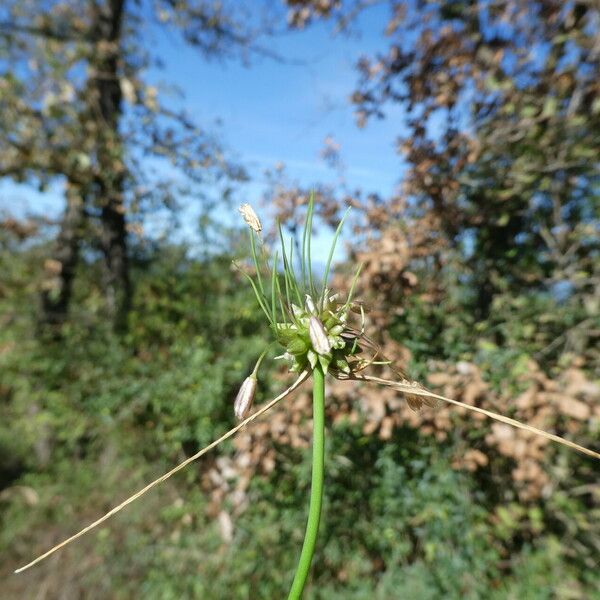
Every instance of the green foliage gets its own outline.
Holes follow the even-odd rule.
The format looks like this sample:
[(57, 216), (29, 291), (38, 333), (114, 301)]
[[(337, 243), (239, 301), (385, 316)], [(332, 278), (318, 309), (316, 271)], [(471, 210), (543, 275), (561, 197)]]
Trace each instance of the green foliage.
[[(171, 247), (138, 268), (131, 331), (126, 339), (117, 337), (90, 311), (79, 305), (82, 322), (66, 329), (62, 340), (38, 341), (31, 335), (31, 315), (5, 297), (1, 306), (20, 314), (2, 333), (2, 390), (0, 440), (2, 446), (1, 545), (6, 568), (14, 567), (53, 540), (67, 535), (230, 426), (232, 397), (262, 348), (261, 319), (249, 291), (222, 256), (203, 263), (188, 259), (183, 251)], [(307, 599), (424, 598), (591, 598), (598, 575), (565, 558), (559, 541), (543, 533), (531, 544), (506, 556), (506, 531), (491, 523), (485, 496), (474, 477), (456, 472), (450, 466), (452, 443), (440, 445), (410, 429), (400, 430), (387, 442), (362, 434), (360, 426), (341, 422), (328, 432), (324, 517)], [(212, 458), (191, 468), (117, 517), (115, 521), (39, 567), (29, 585), (24, 577), (13, 597), (32, 596), (41, 581), (55, 579), (68, 589), (110, 598), (276, 598), (285, 595), (292, 577), (303, 533), (310, 474), (309, 453), (280, 447), (276, 469), (270, 476), (256, 475), (249, 490), (249, 508), (236, 518), (232, 544), (224, 544), (199, 479)], [(569, 519), (577, 518), (581, 507), (566, 493), (556, 499)], [(511, 528), (510, 540), (523, 524), (521, 515), (503, 525)], [(20, 268), (30, 273), (26, 254), (14, 254)]]
[[(160, 206), (173, 207), (175, 188), (151, 167), (157, 161), (175, 166), (186, 182), (177, 199), (193, 198), (211, 209), (203, 190), (207, 176), (237, 178), (243, 173), (223, 159), (217, 142), (190, 122), (146, 76), (149, 57), (140, 34), (150, 16), (132, 3), (45, 1), (9, 1), (0, 28), (0, 59), (4, 68), (0, 118), (1, 173), (18, 181), (65, 182), (66, 211), (55, 249), (36, 241), (20, 246), (0, 229), (0, 544), (4, 598), (54, 597), (151, 598), (279, 598), (288, 591), (302, 538), (311, 470), (307, 453), (286, 446), (277, 449), (275, 471), (253, 476), (247, 509), (235, 517), (233, 541), (224, 543), (203, 476), (217, 457), (232, 453), (228, 444), (136, 503), (107, 525), (20, 579), (7, 576), (10, 570), (71, 533), (230, 427), (233, 396), (270, 336), (252, 296), (226, 255), (200, 260), (165, 242), (151, 251), (128, 247), (127, 225)], [(598, 161), (600, 130), (598, 11), (592, 4), (537, 1), (390, 3), (389, 52), (360, 61), (361, 81), (352, 97), (361, 123), (395, 102), (409, 115), (400, 145), (408, 168), (401, 198), (366, 206), (364, 231), (370, 241), (383, 240), (400, 216), (409, 249), (390, 273), (372, 272), (368, 288), (391, 282), (378, 310), (391, 316), (382, 326), (411, 351), (414, 375), (423, 381), (432, 360), (475, 362), (490, 389), (516, 398), (532, 361), (549, 381), (576, 363), (591, 381), (600, 368), (599, 329)], [(386, 441), (364, 434), (360, 423), (339, 423), (328, 428), (326, 497), (322, 534), (307, 597), (322, 599), (583, 599), (600, 597), (597, 563), (599, 513), (595, 466), (588, 459), (560, 450), (540, 462), (550, 478), (552, 493), (530, 502), (519, 502), (510, 477), (512, 459), (500, 455), (474, 475), (453, 470), (453, 459), (467, 441), (481, 442), (490, 430), (485, 424), (465, 431), (459, 418), (449, 423), (450, 434), (443, 444), (407, 427)], [(161, 2), (153, 8), (160, 20), (207, 55), (222, 55), (254, 45), (249, 20), (210, 2)], [(311, 18), (335, 16), (346, 27), (366, 3), (289, 0), (291, 24), (303, 27)], [(98, 250), (111, 268), (120, 263), (122, 273), (112, 273), (117, 293), (132, 294), (127, 334), (117, 335), (105, 323), (111, 284), (103, 285)], [(305, 232), (301, 251), (302, 288), (287, 275), (272, 287), (281, 295), (318, 297), (320, 290), (310, 271), (310, 239)], [(37, 328), (40, 287), (64, 326), (51, 338)], [(257, 280), (258, 296), (274, 323), (280, 307)], [(308, 356), (309, 335), (285, 341), (289, 353)], [(576, 431), (596, 444), (597, 426), (591, 418)], [(107, 43), (106, 16), (117, 31), (117, 43)], [(558, 425), (574, 426), (549, 402)], [(137, 161), (138, 154), (153, 157), (153, 163)], [(259, 393), (268, 396), (268, 376)]]

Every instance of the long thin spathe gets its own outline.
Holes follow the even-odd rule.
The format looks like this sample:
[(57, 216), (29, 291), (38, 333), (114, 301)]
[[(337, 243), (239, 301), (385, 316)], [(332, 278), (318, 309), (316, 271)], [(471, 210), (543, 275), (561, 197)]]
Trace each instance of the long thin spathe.
[(112, 509), (103, 516), (81, 530), (19, 569), (15, 570), (15, 573), (20, 573), (33, 566), (51, 555), (55, 552), (77, 539), (104, 522), (153, 488), (166, 480), (236, 433), (248, 424), (269, 410), (276, 404), (298, 388), (308, 378), (308, 372), (304, 371), (293, 384), (282, 393), (220, 437), (160, 477), (156, 479)]
[(553, 434), (547, 432), (505, 416), (449, 398), (409, 384), (396, 382), (368, 375), (358, 374), (354, 374), (347, 379), (368, 381), (393, 388), (408, 394), (433, 398), (482, 414), (488, 417), (520, 429), (525, 430), (576, 450), (584, 454), (600, 459), (600, 453), (599, 453)]

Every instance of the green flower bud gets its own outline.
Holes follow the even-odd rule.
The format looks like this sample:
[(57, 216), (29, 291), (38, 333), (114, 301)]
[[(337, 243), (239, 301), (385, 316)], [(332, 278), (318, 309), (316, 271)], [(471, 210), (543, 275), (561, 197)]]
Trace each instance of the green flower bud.
[(287, 346), (287, 352), (294, 355), (300, 355), (305, 353), (309, 349), (309, 345), (305, 340), (298, 336), (296, 336)]
[(346, 373), (350, 373), (350, 368), (348, 363), (346, 359), (342, 358), (337, 358), (333, 360), (333, 364), (334, 368), (341, 372)]
[(320, 355), (319, 354), (318, 359), (323, 371), (327, 373), (331, 359), (331, 355)]
[(275, 334), (278, 341), (284, 346), (297, 337), (298, 332), (296, 327), (293, 325), (287, 325), (278, 323), (274, 325)]
[(334, 315), (330, 315), (324, 322), (324, 326), (328, 331), (332, 328), (339, 325), (339, 321)]

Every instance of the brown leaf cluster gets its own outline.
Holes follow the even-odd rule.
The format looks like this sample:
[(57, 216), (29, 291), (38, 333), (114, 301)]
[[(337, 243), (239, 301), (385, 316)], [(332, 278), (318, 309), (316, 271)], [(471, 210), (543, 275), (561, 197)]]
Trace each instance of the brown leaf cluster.
[[(375, 436), (384, 441), (391, 440), (396, 430), (408, 426), (442, 443), (451, 437), (463, 439), (453, 461), (454, 468), (475, 471), (482, 469), (504, 469), (512, 479), (514, 488), (522, 501), (533, 501), (552, 493), (554, 484), (548, 472), (549, 461), (556, 447), (546, 439), (501, 423), (491, 422), (483, 415), (441, 404), (435, 407), (412, 411), (404, 395), (388, 387), (378, 387), (363, 382), (339, 381), (331, 379), (328, 384), (326, 413), (329, 426), (335, 432), (336, 425), (347, 424), (358, 425), (365, 436)], [(581, 437), (590, 426), (600, 423), (600, 386), (590, 380), (577, 366), (567, 370), (556, 380), (549, 378), (532, 361), (527, 376), (523, 378), (524, 391), (515, 398), (495, 392), (483, 378), (477, 365), (460, 361), (457, 365), (436, 364), (427, 381), (428, 388), (465, 403), (504, 414), (539, 428), (568, 437)], [(248, 489), (253, 476), (272, 474), (283, 459), (282, 447), (307, 450), (311, 447), (311, 394), (305, 390), (275, 407), (268, 417), (238, 435), (234, 441), (235, 453), (231, 456), (220, 456), (204, 476), (204, 486), (211, 498), (211, 510), (215, 517), (221, 515), (225, 502), (234, 516), (243, 511), (248, 502)], [(406, 355), (399, 345), (389, 342), (390, 350)], [(399, 378), (397, 374), (385, 367), (383, 376)], [(484, 435), (471, 436), (472, 431)]]
[(288, 22), (291, 27), (302, 29), (314, 18), (328, 18), (335, 10), (340, 8), (341, 4), (341, 0), (286, 0), (285, 3), (288, 7)]
[[(273, 168), (265, 172), (268, 186), (263, 199), (264, 203), (291, 235), (298, 245), (304, 225), (309, 198), (314, 195), (315, 211), (322, 223), (331, 227), (337, 226), (344, 206), (356, 205), (358, 201), (352, 194), (345, 194), (341, 198), (332, 185), (317, 184), (310, 186), (302, 186), (296, 181), (292, 180), (288, 174), (284, 163), (277, 163)], [(331, 138), (325, 138), (322, 158), (331, 166), (336, 164), (337, 143)], [(266, 238), (278, 241), (278, 231), (272, 231)], [(318, 231), (319, 223), (315, 221), (314, 230)]]
[[(598, 67), (600, 56), (593, 23), (598, 11), (579, 4), (570, 6), (551, 0), (536, 3), (511, 0), (486, 6), (491, 25), (511, 28), (513, 35), (502, 38), (480, 28), (481, 3), (430, 2), (410, 5), (394, 3), (386, 30), (390, 40), (388, 50), (359, 61), (360, 82), (351, 99), (361, 126), (371, 117), (382, 118), (386, 104), (398, 104), (405, 110), (407, 130), (396, 146), (408, 167), (397, 195), (384, 201), (375, 195), (349, 194), (344, 203), (353, 206), (353, 244), (349, 263), (364, 263), (355, 294), (369, 306), (367, 331), (394, 365), (406, 365), (410, 353), (386, 333), (393, 320), (407, 310), (408, 301), (416, 296), (432, 307), (449, 298), (444, 282), (461, 236), (466, 230), (476, 237), (478, 254), (471, 257), (472, 285), (478, 289), (478, 319), (489, 319), (492, 299), (509, 275), (523, 294), (535, 284), (548, 287), (552, 281), (577, 281), (577, 273), (587, 273), (578, 286), (592, 288), (597, 269), (585, 253), (598, 242), (577, 215), (565, 222), (566, 202), (590, 192), (586, 184), (598, 173), (590, 158), (597, 155), (599, 102)], [(333, 381), (328, 391), (328, 418), (333, 427), (344, 421), (360, 426), (364, 434), (390, 441), (398, 428), (408, 425), (440, 442), (462, 440), (453, 462), (456, 468), (483, 472), (504, 484), (509, 478), (522, 501), (531, 501), (552, 493), (555, 484), (548, 467), (557, 448), (547, 440), (460, 408), (441, 406), (413, 411), (399, 392), (362, 383)], [(575, 357), (567, 370), (545, 356), (558, 345), (553, 341), (532, 360), (523, 379), (501, 388), (493, 386), (474, 363), (430, 363), (426, 387), (459, 401), (511, 417), (538, 428), (585, 443), (600, 421), (600, 388)], [(244, 468), (266, 472), (278, 455), (269, 453), (279, 445), (307, 448), (310, 432), (310, 402), (306, 394), (281, 406), (259, 432), (245, 433), (236, 449)], [(359, 3), (319, 2), (315, 0), (287, 0), (292, 25), (303, 28), (311, 19), (334, 17), (343, 25), (360, 11)], [(271, 200), (281, 221), (300, 228), (308, 191), (279, 179)], [(540, 229), (540, 237), (529, 241), (528, 251), (538, 263), (507, 259), (518, 235)], [(332, 190), (321, 189), (317, 197), (325, 222), (332, 224), (339, 215), (340, 200)], [(566, 43), (581, 49), (579, 72), (564, 64)], [(531, 48), (542, 39), (551, 48), (542, 69), (536, 64)], [(530, 199), (544, 191), (552, 210), (531, 212)], [(348, 283), (347, 273), (335, 278), (334, 288), (343, 292)], [(403, 375), (382, 366), (382, 377), (399, 380)], [(551, 278), (535, 266), (545, 261), (553, 269)], [(331, 156), (338, 160), (338, 148), (329, 143)], [(466, 107), (471, 127), (461, 125)], [(530, 87), (516, 84), (522, 78), (532, 79)], [(408, 30), (415, 35), (409, 44), (405, 38)], [(591, 292), (583, 299), (590, 305)], [(574, 357), (585, 353), (575, 348)]]
[(5, 231), (15, 237), (20, 242), (35, 236), (39, 230), (39, 223), (31, 219), (21, 220), (15, 218), (11, 216), (7, 216), (7, 217), (0, 219), (0, 230)]

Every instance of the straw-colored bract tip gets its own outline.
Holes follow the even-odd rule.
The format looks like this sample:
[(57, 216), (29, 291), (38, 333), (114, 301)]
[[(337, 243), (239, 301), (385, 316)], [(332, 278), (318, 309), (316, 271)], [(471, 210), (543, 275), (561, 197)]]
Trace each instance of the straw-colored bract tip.
[(246, 203), (240, 206), (238, 210), (246, 223), (252, 230), (258, 234), (262, 231), (262, 225), (259, 218), (254, 210), (250, 204)]
[[(281, 394), (269, 402), (216, 440), (187, 459), (128, 498), (103, 516), (24, 566), (15, 570), (16, 575), (40, 562), (55, 552), (84, 535), (139, 498), (147, 492), (190, 464), (231, 436), (274, 406), (278, 402), (287, 396), (300, 386), (309, 376), (309, 371), (303, 371), (295, 382)], [(431, 392), (424, 388), (415, 386), (405, 382), (399, 382), (359, 373), (354, 373), (340, 378), (366, 381), (375, 383), (393, 388), (408, 395), (440, 400), (484, 415), (490, 418), (543, 437), (600, 460), (600, 453), (555, 435), (508, 417)]]

